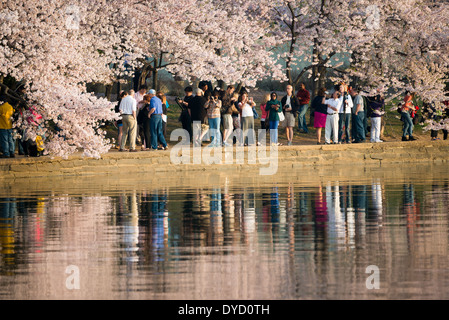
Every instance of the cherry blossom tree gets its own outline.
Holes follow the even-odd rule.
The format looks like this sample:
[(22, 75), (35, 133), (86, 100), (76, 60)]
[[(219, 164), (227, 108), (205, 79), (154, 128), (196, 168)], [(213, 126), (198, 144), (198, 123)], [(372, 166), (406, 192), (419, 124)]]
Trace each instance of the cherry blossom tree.
[[(166, 1), (146, 0), (107, 1), (79, 0), (34, 1), (15, 0), (0, 2), (0, 77), (11, 77), (24, 84), (26, 89), (27, 105), (33, 105), (44, 118), (39, 134), (46, 136), (46, 151), (55, 156), (66, 156), (81, 149), (86, 156), (98, 157), (109, 149), (110, 144), (101, 128), (103, 123), (117, 118), (110, 103), (87, 92), (85, 84), (92, 83), (110, 84), (119, 77), (130, 76), (133, 70), (147, 64), (152, 65), (152, 72), (164, 68), (173, 74), (188, 80), (199, 78), (206, 80), (218, 79), (229, 82), (239, 82), (253, 86), (257, 80), (269, 77), (282, 78), (281, 69), (268, 48), (274, 45), (273, 38), (266, 30), (265, 26), (247, 14), (247, 8), (229, 1), (170, 0)], [(18, 96), (3, 84), (3, 92), (20, 101)], [(28, 125), (26, 120), (17, 124), (24, 130)], [(26, 131), (37, 134), (33, 127)]]
[[(128, 0), (58, 0), (50, 1), (0, 0), (0, 87), (6, 96), (34, 108), (44, 117), (38, 130), (26, 110), (17, 126), (32, 135), (40, 134), (46, 137), (46, 150), (50, 155), (66, 157), (80, 149), (88, 157), (99, 157), (110, 149), (111, 142), (106, 139), (103, 124), (118, 118), (110, 102), (87, 92), (86, 85), (90, 83), (111, 84), (119, 78), (131, 76), (135, 69), (144, 68), (157, 79), (157, 71), (164, 69), (183, 79), (220, 80), (252, 87), (259, 80), (267, 78), (285, 81), (295, 85), (306, 75), (312, 78), (315, 92), (324, 85), (330, 70), (337, 72), (334, 80), (345, 79), (375, 90), (379, 87), (397, 89), (388, 91), (394, 97), (406, 89), (416, 91), (421, 98), (436, 104), (439, 111), (444, 110), (444, 86), (448, 68), (448, 3), (420, 0), (402, 0), (382, 2), (378, 0), (345, 1), (341, 0)], [(26, 90), (26, 96), (20, 96), (2, 79), (14, 79), (22, 84)], [(448, 128), (447, 124), (432, 123), (429, 128), (439, 125)], [(283, 58), (285, 66), (280, 63)]]
[[(152, 72), (155, 80), (158, 70), (165, 69), (176, 76), (189, 81), (193, 79), (212, 80), (221, 80), (228, 83), (240, 83), (253, 87), (258, 79), (271, 78), (283, 80), (282, 68), (273, 54), (269, 49), (278, 44), (276, 37), (271, 33), (267, 23), (251, 15), (251, 10), (246, 2), (217, 0), (211, 1), (183, 0), (179, 1), (145, 1), (145, 6), (136, 5), (137, 14), (133, 13), (140, 30), (137, 37), (141, 40), (134, 45), (139, 47), (139, 53), (143, 55), (141, 60), (144, 70)], [(157, 23), (150, 24), (148, 19), (151, 15), (153, 20), (156, 11), (159, 18)], [(158, 86), (154, 81), (153, 86)]]
[[(104, 139), (105, 134), (100, 127), (104, 120), (114, 120), (116, 116), (110, 103), (104, 99), (99, 99), (86, 92), (85, 84), (91, 82), (109, 82), (114, 78), (108, 63), (119, 61), (116, 49), (121, 42), (107, 21), (108, 6), (102, 7), (98, 1), (14, 1), (1, 1), (0, 14), (2, 21), (0, 25), (0, 74), (4, 77), (8, 76), (22, 82), (26, 89), (28, 106), (33, 105), (43, 117), (42, 127), (38, 133), (46, 137), (46, 151), (55, 156), (65, 156), (79, 149), (83, 150), (85, 155), (97, 157), (108, 149), (109, 141)], [(24, 129), (29, 126), (27, 131), (37, 133), (33, 126), (25, 120), (18, 124)]]

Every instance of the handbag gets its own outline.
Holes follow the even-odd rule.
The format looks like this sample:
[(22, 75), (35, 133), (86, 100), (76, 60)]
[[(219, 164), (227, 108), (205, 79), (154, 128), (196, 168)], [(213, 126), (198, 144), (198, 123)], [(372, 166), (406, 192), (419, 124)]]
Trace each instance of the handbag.
[(283, 112), (281, 111), (282, 112), (278, 112), (279, 116), (279, 121), (282, 122), (285, 120), (285, 117)]

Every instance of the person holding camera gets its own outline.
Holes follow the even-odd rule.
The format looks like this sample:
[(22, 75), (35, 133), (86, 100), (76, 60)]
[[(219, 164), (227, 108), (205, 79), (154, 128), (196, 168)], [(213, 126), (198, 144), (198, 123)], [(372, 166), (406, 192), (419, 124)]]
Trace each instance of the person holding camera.
[(191, 139), (192, 135), (192, 121), (190, 113), (189, 105), (192, 101), (194, 97), (193, 96), (193, 88), (189, 86), (184, 89), (185, 95), (184, 99), (182, 99), (178, 97), (176, 100), (178, 104), (181, 108), (182, 110), (179, 119), (182, 125), (182, 127), (189, 135), (189, 139)]
[(282, 103), (278, 100), (277, 99), (277, 95), (274, 91), (271, 94), (271, 100), (267, 103), (266, 107), (266, 111), (269, 112), (269, 120), (270, 126), (269, 124), (270, 134), (271, 144), (274, 145), (281, 146), (279, 145), (283, 145), (278, 142), (278, 130), (280, 119), (280, 118), (279, 114), (283, 112), (282, 109)]
[(212, 95), (209, 97), (208, 101), (205, 106), (208, 114), (208, 119), (209, 127), (211, 138), (211, 142), (210, 147), (217, 147), (221, 145), (221, 136), (219, 128), (220, 128), (221, 112), (222, 102), (219, 98), (219, 91), (214, 91)]
[(239, 108), (241, 112), (242, 118), (242, 128), (244, 141), (244, 144), (248, 146), (256, 144), (255, 134), (254, 119), (254, 114), (253, 109), (256, 105), (253, 98), (249, 98), (247, 92), (243, 92), (240, 97), (239, 102)]

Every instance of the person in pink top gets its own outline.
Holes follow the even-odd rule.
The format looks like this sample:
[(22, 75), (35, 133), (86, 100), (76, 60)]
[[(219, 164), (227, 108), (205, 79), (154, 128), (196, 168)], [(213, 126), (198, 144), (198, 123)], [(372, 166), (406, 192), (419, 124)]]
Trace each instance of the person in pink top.
[(264, 99), (264, 102), (260, 105), (261, 115), (261, 128), (264, 129), (268, 129), (268, 123), (267, 118), (268, 120), (269, 113), (270, 112), (266, 111), (266, 106), (267, 102), (271, 100), (271, 98), (270, 94), (267, 94)]

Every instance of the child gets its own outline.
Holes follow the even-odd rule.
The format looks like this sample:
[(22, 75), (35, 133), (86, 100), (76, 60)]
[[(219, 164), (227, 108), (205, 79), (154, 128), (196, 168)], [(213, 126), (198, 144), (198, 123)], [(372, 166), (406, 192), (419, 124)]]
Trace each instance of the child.
[(271, 98), (270, 94), (267, 94), (265, 97), (263, 104), (262, 103), (260, 107), (261, 113), (261, 128), (264, 129), (268, 129), (269, 126), (267, 125), (268, 123), (268, 113), (266, 109), (266, 106), (269, 100), (270, 102)]

